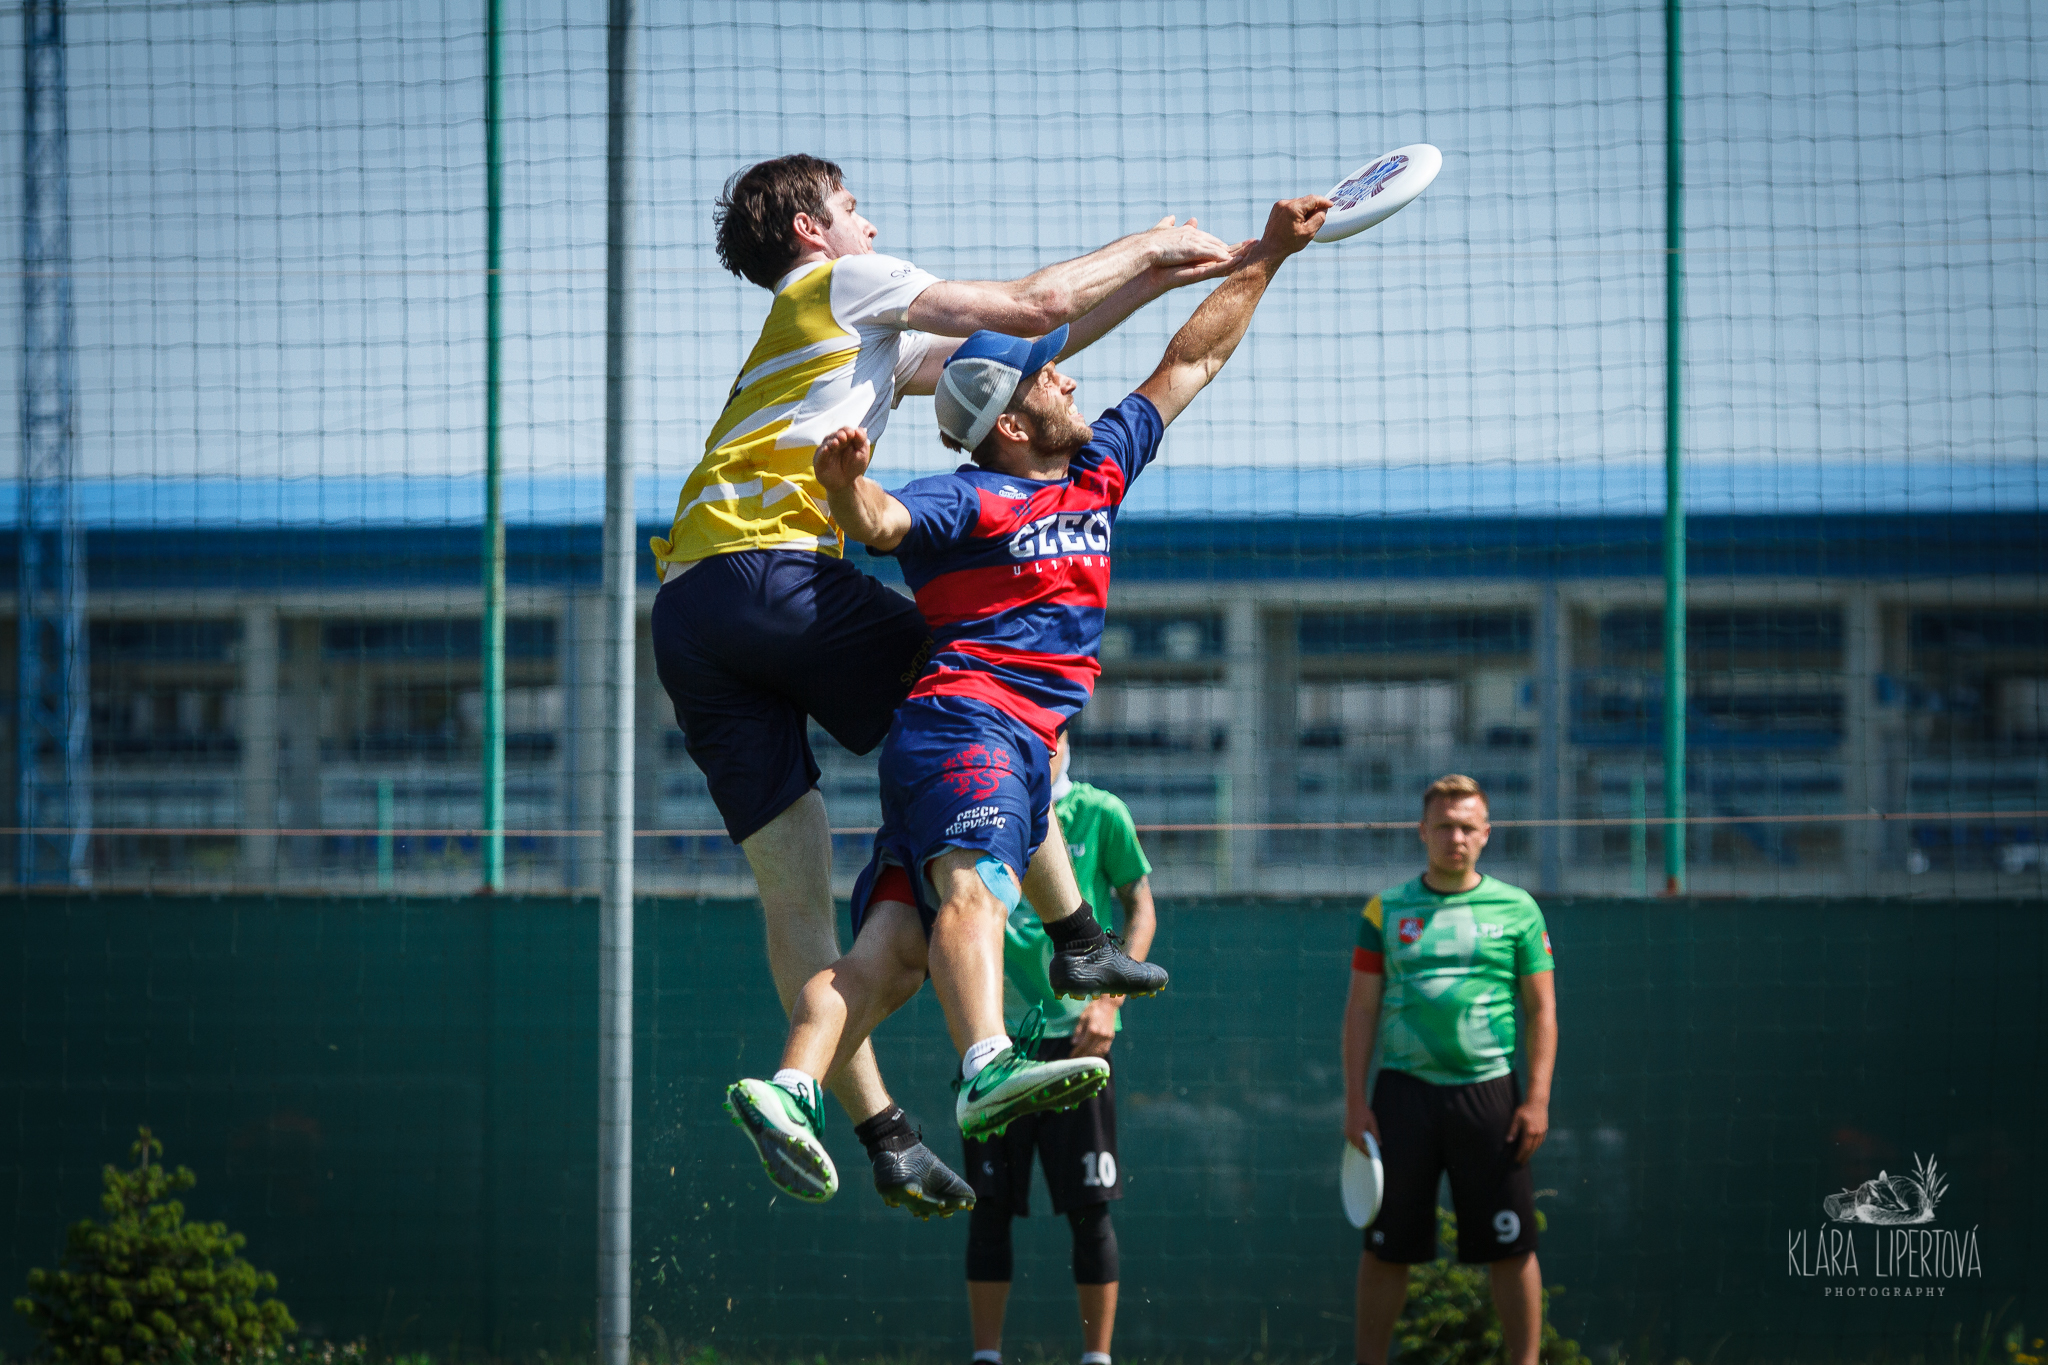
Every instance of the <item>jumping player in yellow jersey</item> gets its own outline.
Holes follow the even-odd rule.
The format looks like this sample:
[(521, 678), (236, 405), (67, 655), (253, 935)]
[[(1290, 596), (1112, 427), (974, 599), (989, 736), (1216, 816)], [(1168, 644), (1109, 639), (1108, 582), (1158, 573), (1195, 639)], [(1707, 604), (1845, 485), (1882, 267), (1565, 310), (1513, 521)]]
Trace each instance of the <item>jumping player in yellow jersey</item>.
[[(651, 542), (662, 581), (650, 622), (658, 672), (730, 835), (746, 854), (764, 905), (771, 971), (786, 1011), (806, 981), (840, 957), (830, 883), (832, 842), (805, 726), (811, 719), (855, 754), (875, 748), (930, 656), (930, 633), (916, 605), (851, 566), (812, 465), (819, 442), (842, 427), (861, 427), (874, 442), (903, 395), (932, 393), (959, 340), (984, 327), (1032, 337), (1068, 327), (1063, 356), (1074, 354), (1166, 290), (1230, 273), (1249, 252), (1174, 219), (1010, 283), (942, 281), (905, 261), (873, 253), (875, 234), (834, 163), (795, 154), (749, 167), (732, 177), (716, 207), (717, 251), (726, 268), (774, 294), (765, 325), (706, 441), (705, 454), (681, 491), (671, 535)], [(972, 1190), (930, 1152), (886, 1091), (868, 1044), (826, 1081), (854, 1121), (884, 1199), (924, 1217), (972, 1208)], [(1108, 990), (1157, 988), (1156, 973), (1129, 959), (1100, 930), (1091, 911), (1074, 920), (1084, 932), (1063, 934), (1061, 950)], [(1049, 924), (1086, 910), (1058, 836), (1032, 861), (1024, 887)], [(807, 1085), (794, 1101), (817, 1113), (819, 1098)]]

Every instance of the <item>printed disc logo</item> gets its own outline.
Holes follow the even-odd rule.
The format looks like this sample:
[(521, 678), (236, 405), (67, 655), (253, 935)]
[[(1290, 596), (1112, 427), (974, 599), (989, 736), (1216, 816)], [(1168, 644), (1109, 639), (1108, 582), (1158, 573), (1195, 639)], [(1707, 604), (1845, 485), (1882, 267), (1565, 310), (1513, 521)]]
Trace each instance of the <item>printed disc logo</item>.
[(1363, 172), (1342, 184), (1332, 196), (1335, 210), (1348, 209), (1381, 192), (1391, 180), (1401, 173), (1410, 162), (1406, 155), (1397, 155), (1375, 163)]
[(1398, 924), (1398, 936), (1401, 943), (1412, 945), (1419, 942), (1423, 931), (1423, 920), (1416, 917), (1403, 917)]

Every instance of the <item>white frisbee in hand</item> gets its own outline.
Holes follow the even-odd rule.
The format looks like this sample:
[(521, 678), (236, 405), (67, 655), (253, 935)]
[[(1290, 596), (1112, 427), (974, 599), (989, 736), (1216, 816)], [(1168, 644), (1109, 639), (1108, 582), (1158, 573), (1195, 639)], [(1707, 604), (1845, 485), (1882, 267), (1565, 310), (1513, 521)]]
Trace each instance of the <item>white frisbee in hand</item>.
[(1362, 1136), (1367, 1150), (1362, 1152), (1347, 1140), (1344, 1144), (1340, 1170), (1340, 1188), (1345, 1215), (1354, 1228), (1363, 1229), (1372, 1222), (1380, 1208), (1384, 1184), (1383, 1166), (1378, 1141), (1369, 1133)]
[(1367, 163), (1338, 183), (1326, 196), (1334, 201), (1322, 228), (1313, 236), (1316, 243), (1338, 242), (1382, 222), (1418, 197), (1434, 180), (1444, 164), (1441, 152), (1431, 144), (1413, 144), (1396, 149)]

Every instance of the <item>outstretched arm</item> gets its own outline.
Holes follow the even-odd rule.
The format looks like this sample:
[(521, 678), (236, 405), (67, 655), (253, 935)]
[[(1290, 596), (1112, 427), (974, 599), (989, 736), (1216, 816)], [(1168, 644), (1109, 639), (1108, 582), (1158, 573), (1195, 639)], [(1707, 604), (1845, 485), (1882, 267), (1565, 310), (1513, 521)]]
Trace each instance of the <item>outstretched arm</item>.
[(815, 450), (814, 471), (826, 493), (834, 519), (849, 538), (879, 551), (893, 550), (910, 530), (911, 520), (907, 507), (865, 475), (873, 452), (864, 428), (846, 427), (830, 433)]
[[(1208, 260), (1176, 265), (1153, 265), (1141, 271), (1072, 323), (1066, 345), (1057, 359), (1067, 360), (1108, 334), (1136, 311), (1169, 291), (1231, 271), (1244, 263), (1258, 243), (1248, 240), (1231, 248), (1229, 259), (1220, 264)], [(947, 360), (957, 350), (960, 340), (946, 338), (932, 342), (912, 379), (901, 388), (904, 394), (927, 395), (934, 392)], [(1172, 219), (1168, 216), (1153, 231), (1172, 227)]]
[(906, 319), (913, 329), (945, 336), (965, 337), (983, 328), (1021, 336), (1039, 336), (1080, 319), (1142, 273), (1156, 267), (1188, 267), (1202, 272), (1195, 278), (1209, 278), (1226, 273), (1237, 263), (1231, 248), (1190, 221), (1177, 227), (1170, 217), (1152, 229), (1123, 238), (1087, 255), (1047, 267), (1012, 282), (944, 281), (925, 289), (911, 304)]
[[(1067, 342), (1058, 359), (1066, 360), (1103, 338), (1139, 309), (1174, 289), (1229, 273), (1247, 263), (1258, 242), (1254, 239), (1243, 241), (1230, 248), (1229, 259), (1221, 264), (1205, 260), (1197, 263), (1174, 265), (1155, 265), (1139, 273), (1071, 324)], [(1159, 224), (1154, 231), (1172, 226), (1170, 216)]]
[(1165, 423), (1171, 423), (1222, 368), (1246, 332), (1255, 309), (1282, 262), (1308, 245), (1333, 202), (1317, 194), (1275, 203), (1262, 239), (1253, 246), (1245, 264), (1205, 299), (1173, 339), (1156, 371), (1136, 390), (1153, 403)]

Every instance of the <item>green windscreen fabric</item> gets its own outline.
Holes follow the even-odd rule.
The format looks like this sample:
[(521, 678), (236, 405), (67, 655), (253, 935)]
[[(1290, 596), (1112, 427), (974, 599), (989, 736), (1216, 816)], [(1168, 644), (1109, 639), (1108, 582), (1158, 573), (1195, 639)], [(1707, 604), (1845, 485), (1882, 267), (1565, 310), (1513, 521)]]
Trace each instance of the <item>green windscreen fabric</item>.
[[(0, 1286), (54, 1261), (67, 1222), (95, 1214), (98, 1173), (146, 1122), (199, 1177), (188, 1210), (240, 1230), (307, 1332), (452, 1353), (587, 1352), (594, 1291), (596, 914), (587, 900), (34, 896), (0, 904), (5, 1040), (0, 1045)], [(1809, 1360), (1949, 1350), (1957, 1324), (2043, 1319), (2040, 1180), (2048, 1045), (2048, 926), (2034, 903), (1545, 900), (1556, 955), (1562, 1038), (1550, 1140), (1534, 1164), (1558, 1324), (1592, 1350)], [(1118, 1353), (1198, 1359), (1342, 1353), (1349, 1346), (1357, 1237), (1342, 1220), (1334, 1181), (1342, 1104), (1336, 1040), (1358, 902), (1164, 900), (1156, 956), (1175, 972), (1169, 992), (1130, 1007), (1116, 1056), (1125, 1198), (1114, 1211), (1124, 1256)], [(774, 1070), (783, 1030), (749, 902), (649, 900), (639, 908), (635, 1214), (636, 1312), (643, 1332), (749, 1357), (965, 1349), (964, 1220), (919, 1224), (879, 1204), (844, 1114), (828, 1108), (827, 1133), (845, 1188), (822, 1209), (778, 1197), (718, 1105), (725, 1082)], [(876, 1035), (885, 1075), (943, 1157), (957, 1158), (944, 1024), (928, 990)], [(1065, 1225), (1041, 1214), (1020, 1224), (1008, 1347), (1071, 1350), (1075, 1324)], [(1901, 1227), (1831, 1220), (1823, 1202), (1877, 1178), (1908, 1176), (1929, 1160), (1947, 1180), (1930, 1222)], [(16, 1319), (0, 1325), (0, 1350), (21, 1355), (33, 1344)]]

